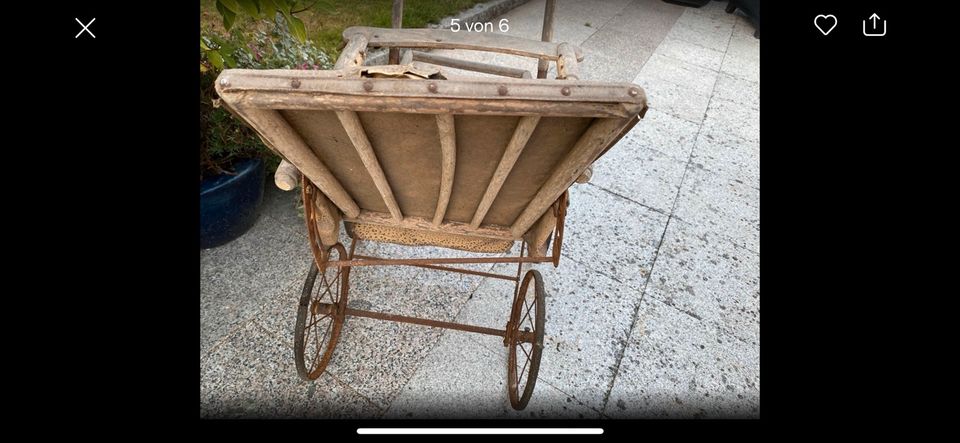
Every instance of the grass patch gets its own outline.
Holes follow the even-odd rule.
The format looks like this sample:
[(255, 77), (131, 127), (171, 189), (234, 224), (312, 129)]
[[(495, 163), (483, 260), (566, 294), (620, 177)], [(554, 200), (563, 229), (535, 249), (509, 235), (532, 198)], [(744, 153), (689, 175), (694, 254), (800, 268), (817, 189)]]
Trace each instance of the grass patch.
[[(343, 30), (350, 26), (390, 27), (393, 0), (319, 0), (308, 10), (296, 14), (305, 24), (308, 37), (334, 60), (339, 56), (338, 47), (341, 43)], [(403, 28), (423, 28), (432, 23), (436, 24), (441, 19), (482, 2), (485, 0), (404, 0)], [(214, 0), (200, 0), (201, 32), (209, 32), (224, 33), (222, 19), (216, 9)], [(233, 25), (244, 30), (251, 30), (257, 25), (249, 20)], [(312, 3), (312, 0), (307, 0), (293, 9), (299, 9)]]

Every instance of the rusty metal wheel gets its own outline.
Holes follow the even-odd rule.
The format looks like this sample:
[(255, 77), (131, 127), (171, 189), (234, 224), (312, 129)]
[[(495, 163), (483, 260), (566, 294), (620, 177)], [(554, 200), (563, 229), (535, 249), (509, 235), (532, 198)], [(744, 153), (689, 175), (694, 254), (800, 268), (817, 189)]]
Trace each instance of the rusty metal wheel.
[[(508, 386), (510, 402), (514, 409), (521, 410), (526, 407), (535, 387), (543, 348), (545, 316), (545, 293), (541, 274), (535, 270), (529, 270), (525, 276), (515, 298), (507, 331), (508, 357)], [(534, 280), (534, 292), (528, 293), (530, 280)]]
[(296, 364), (299, 375), (305, 380), (313, 380), (319, 377), (325, 369), (331, 358), (339, 337), (344, 320), (349, 288), (349, 267), (326, 266), (328, 261), (347, 260), (347, 255), (343, 246), (339, 243), (328, 248), (323, 255), (321, 260), (314, 260), (305, 282), (299, 304), (294, 339)]

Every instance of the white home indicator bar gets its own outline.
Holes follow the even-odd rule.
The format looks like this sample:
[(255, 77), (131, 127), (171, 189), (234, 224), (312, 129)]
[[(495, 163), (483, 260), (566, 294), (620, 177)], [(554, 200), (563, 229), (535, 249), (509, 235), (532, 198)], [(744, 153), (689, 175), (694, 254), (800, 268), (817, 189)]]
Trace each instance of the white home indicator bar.
[(598, 435), (603, 434), (603, 428), (358, 428), (357, 433), (363, 435), (462, 435), (469, 434), (502, 435), (518, 434), (531, 435), (543, 434), (554, 435)]

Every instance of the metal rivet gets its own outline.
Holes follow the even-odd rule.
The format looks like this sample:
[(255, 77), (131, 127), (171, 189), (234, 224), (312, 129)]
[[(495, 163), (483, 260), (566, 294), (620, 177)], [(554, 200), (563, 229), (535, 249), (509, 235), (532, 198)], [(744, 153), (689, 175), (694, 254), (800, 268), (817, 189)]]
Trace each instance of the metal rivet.
[(368, 92), (373, 90), (373, 83), (370, 81), (368, 80), (363, 82), (363, 89)]
[(433, 93), (436, 93), (438, 90), (436, 83), (431, 83), (429, 84), (428, 85), (428, 90)]
[(291, 87), (294, 88), (299, 88), (301, 84), (300, 80), (298, 79), (293, 79), (291, 82)]
[(636, 88), (630, 88), (628, 92), (629, 92), (629, 95), (633, 97), (637, 97), (639, 94), (639, 90)]
[(500, 85), (498, 88), (498, 94), (502, 96), (507, 95), (508, 91), (507, 87), (504, 85)]
[(229, 82), (227, 78), (221, 78), (220, 82), (221, 86), (229, 86)]
[(568, 87), (564, 87), (561, 89), (561, 93), (565, 96), (569, 96), (571, 92), (570, 88)]

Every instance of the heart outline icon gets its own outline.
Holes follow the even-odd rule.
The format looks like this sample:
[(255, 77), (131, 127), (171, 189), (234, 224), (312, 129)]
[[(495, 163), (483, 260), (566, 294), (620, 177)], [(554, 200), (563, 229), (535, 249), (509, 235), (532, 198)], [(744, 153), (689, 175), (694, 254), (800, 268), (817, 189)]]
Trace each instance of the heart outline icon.
[[(835, 16), (831, 14), (827, 15), (820, 14), (815, 17), (814, 22), (815, 27), (822, 32), (825, 36), (829, 34), (837, 25), (838, 20)], [(818, 22), (821, 18), (825, 20), (832, 19), (833, 23), (831, 27), (825, 31)]]

